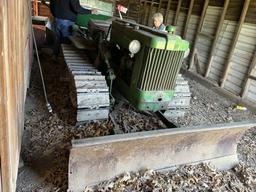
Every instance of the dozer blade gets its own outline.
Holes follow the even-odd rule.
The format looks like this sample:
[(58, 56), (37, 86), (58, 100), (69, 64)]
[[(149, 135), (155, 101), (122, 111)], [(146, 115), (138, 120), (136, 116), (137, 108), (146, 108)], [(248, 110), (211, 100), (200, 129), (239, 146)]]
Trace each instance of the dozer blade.
[(138, 171), (147, 168), (157, 170), (164, 170), (176, 166), (184, 164), (192, 164), (204, 162), (210, 162), (220, 169), (227, 169), (233, 167), (238, 161), (236, 153), (238, 140), (245, 131), (250, 128), (256, 126), (256, 121), (252, 122), (243, 122), (231, 123), (208, 126), (187, 127), (126, 134), (72, 141), (72, 147), (70, 152), (68, 177), (69, 179), (69, 191), (75, 192), (82, 191), (87, 186), (92, 186), (101, 182), (112, 178), (125, 172)]

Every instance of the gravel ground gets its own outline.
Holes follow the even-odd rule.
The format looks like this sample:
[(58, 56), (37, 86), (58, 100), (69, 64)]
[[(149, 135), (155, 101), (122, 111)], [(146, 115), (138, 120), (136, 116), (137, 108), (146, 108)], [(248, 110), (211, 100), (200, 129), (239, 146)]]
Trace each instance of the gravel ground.
[(256, 174), (254, 170), (245, 167), (241, 165), (237, 166), (231, 170), (227, 171), (219, 171), (209, 165), (205, 164), (200, 165), (191, 166), (182, 166), (178, 169), (174, 171), (164, 172), (156, 172), (152, 170), (146, 170), (135, 173), (126, 173), (112, 180), (104, 182), (100, 184), (94, 188), (87, 188), (83, 191), (87, 192), (98, 191), (96, 192), (117, 191), (139, 191), (170, 192), (175, 191), (182, 192), (180, 191), (189, 192), (208, 191), (212, 192), (229, 191), (241, 191), (245, 192), (250, 191), (256, 191)]
[[(81, 126), (74, 126), (74, 110), (69, 99), (69, 95), (68, 88), (69, 84), (67, 71), (61, 59), (57, 62), (53, 62), (46, 53), (41, 56), (49, 99), (54, 111), (53, 115), (49, 115), (46, 110), (37, 66), (34, 65), (31, 75), (31, 85), (29, 89), (26, 104), (25, 127), (22, 150), (22, 156), (25, 166), (19, 170), (17, 189), (18, 192), (27, 191), (47, 192), (58, 191), (67, 191), (67, 186), (68, 158), (71, 139), (95, 137), (114, 134), (114, 124), (110, 121), (99, 121), (91, 122)], [(127, 173), (111, 181), (106, 182), (98, 186), (94, 191), (203, 191), (248, 191), (254, 191), (255, 179), (256, 143), (255, 139), (256, 129), (252, 129), (247, 132), (238, 145), (238, 153), (242, 164), (231, 170), (223, 172), (216, 170), (209, 165), (204, 164), (195, 166), (183, 166), (176, 170), (165, 173), (159, 173), (149, 170), (142, 171), (137, 173)], [(233, 109), (236, 104), (210, 90), (193, 80), (188, 79), (192, 94), (191, 108), (184, 118), (174, 119), (173, 121), (180, 126), (207, 124), (228, 122), (255, 119), (255, 115), (248, 111), (240, 111)], [(144, 113), (140, 113), (130, 105), (126, 103), (122, 103), (116, 111), (115, 118), (124, 133), (144, 130), (140, 128), (145, 126), (145, 130), (153, 130), (155, 127), (166, 128), (161, 122), (151, 115)]]

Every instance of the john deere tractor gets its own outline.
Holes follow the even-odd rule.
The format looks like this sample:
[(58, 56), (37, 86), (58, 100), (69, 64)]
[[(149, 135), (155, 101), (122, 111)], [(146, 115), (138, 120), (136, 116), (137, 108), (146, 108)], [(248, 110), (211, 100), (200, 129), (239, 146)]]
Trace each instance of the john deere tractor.
[[(114, 18), (106, 17), (87, 19), (86, 25), (81, 24), (85, 16), (81, 15), (77, 18), (81, 28), (86, 28), (87, 32), (85, 36), (87, 40), (95, 42), (95, 46), (94, 55), (96, 52), (96, 60), (101, 60), (100, 64), (96, 67), (90, 64), (94, 71), (101, 69), (101, 73), (107, 76), (111, 81), (108, 85), (112, 87), (112, 80), (114, 80), (114, 85), (122, 94), (127, 99), (138, 109), (144, 111), (164, 111), (167, 117), (175, 117), (183, 115), (189, 106), (190, 100), (190, 94), (188, 84), (179, 73), (184, 58), (188, 55), (189, 49), (189, 43), (173, 33), (173, 30), (162, 32), (143, 25), (137, 24), (136, 22)], [(76, 79), (84, 79), (84, 81), (91, 81), (91, 85), (96, 85), (89, 87), (94, 91), (90, 91), (88, 88), (83, 91), (78, 86), (74, 89), (77, 95), (76, 100), (78, 111), (82, 111), (76, 121), (82, 121), (94, 119), (103, 119), (108, 117), (108, 110), (111, 102), (106, 98), (106, 93), (103, 89), (106, 91), (106, 85), (101, 82), (101, 90), (97, 83), (100, 81), (95, 78), (89, 78), (91, 68), (87, 65), (84, 67), (77, 68), (77, 72), (73, 73), (74, 79), (74, 85), (78, 84)], [(91, 95), (89, 99), (91, 103), (91, 106), (78, 104), (85, 102), (89, 98), (84, 95)], [(70, 47), (64, 47), (64, 55), (70, 53)], [(89, 77), (78, 78), (81, 74)], [(83, 63), (81, 55), (81, 60), (75, 64)], [(86, 98), (83, 102), (80, 98)], [(82, 115), (87, 117), (82, 119)], [(67, 66), (73, 66), (72, 62), (71, 64)], [(86, 59), (84, 62), (89, 63)], [(96, 91), (95, 87), (99, 87)], [(80, 96), (83, 92), (84, 96)]]

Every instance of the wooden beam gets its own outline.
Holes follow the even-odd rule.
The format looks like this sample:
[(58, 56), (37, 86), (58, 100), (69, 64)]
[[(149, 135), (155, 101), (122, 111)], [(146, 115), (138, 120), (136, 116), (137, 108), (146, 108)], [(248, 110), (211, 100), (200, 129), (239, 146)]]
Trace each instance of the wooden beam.
[(162, 0), (160, 0), (159, 3), (157, 12), (160, 12), (161, 10), (162, 4)]
[(231, 60), (234, 53), (237, 42), (243, 25), (249, 7), (250, 1), (251, 0), (245, 0), (243, 8), (238, 25), (238, 27), (236, 29), (233, 41), (232, 42), (231, 48), (229, 53), (228, 58), (226, 62), (226, 64), (224, 68), (225, 69), (221, 79), (220, 80), (220, 86), (223, 88), (229, 72), (231, 67)]
[(144, 3), (143, 9), (144, 13), (144, 17), (142, 22), (145, 26), (146, 23), (147, 17), (146, 9), (147, 11), (147, 1), (145, 0)]
[(177, 24), (178, 19), (181, 7), (182, 1), (183, 0), (178, 0), (178, 4), (176, 10), (175, 17), (173, 23), (174, 26), (178, 25)]
[(191, 54), (192, 56), (190, 60), (190, 62), (188, 68), (190, 71), (192, 67), (194, 62), (193, 63), (194, 58), (192, 57), (196, 54), (194, 54), (195, 52), (196, 44), (199, 38), (200, 33), (201, 33), (205, 17), (207, 8), (209, 3), (209, 0), (205, 0), (204, 2), (204, 6), (201, 14), (199, 25), (197, 29), (196, 38), (195, 36), (194, 44), (192, 46), (192, 54)]
[(189, 10), (187, 16), (185, 25), (182, 37), (185, 39), (186, 39), (187, 30), (188, 30), (189, 23), (193, 8), (194, 4), (194, 1), (196, 0), (192, 0), (190, 1)]
[(1, 97), (0, 102), (0, 112), (1, 116), (0, 125), (0, 137), (1, 135), (0, 142), (1, 169), (2, 183), (3, 191), (8, 191), (15, 190), (12, 188), (11, 175), (12, 175), (9, 164), (10, 160), (10, 152), (8, 149), (10, 144), (9, 141), (10, 134), (8, 130), (10, 126), (8, 119), (8, 107), (10, 107), (8, 100), (8, 96), (9, 75), (8, 70), (9, 72), (8, 45), (9, 41), (8, 40), (9, 36), (8, 29), (8, 14), (7, 10), (8, 8), (8, 4), (6, 0), (4, 1), (0, 1), (0, 13), (2, 21), (1, 22), (2, 25), (0, 29), (0, 43), (1, 41), (0, 52), (2, 53), (0, 56), (0, 93)]
[(246, 98), (245, 97), (248, 91), (251, 80), (255, 80), (256, 79), (251, 78), (256, 67), (256, 48), (254, 54), (254, 55), (249, 69), (247, 75), (247, 76), (242, 87), (241, 96), (242, 98)]
[(254, 80), (256, 80), (256, 76), (253, 76), (251, 75), (247, 78)]
[(38, 16), (38, 1), (36, 0), (34, 0), (33, 5), (33, 10), (34, 16)]
[(200, 62), (198, 58), (198, 52), (196, 48), (194, 57), (195, 61), (194, 60), (195, 64), (196, 70), (198, 74), (202, 75), (202, 71), (200, 66)]
[[(1, 171), (2, 173), (1, 168), (1, 161), (0, 164), (0, 192), (4, 191), (2, 189), (2, 177), (1, 174), (2, 176)], [(1, 134), (0, 137), (1, 139)], [(1, 156), (0, 158), (1, 160)]]
[[(139, 0), (139, 7), (140, 11), (139, 9), (139, 14), (138, 23), (142, 24), (143, 20), (143, 16), (142, 18), (143, 15), (142, 12), (143, 14), (142, 10), (143, 11), (141, 8), (142, 8), (142, 0)], [(116, 0), (115, 3), (116, 5)], [(115, 5), (114, 7), (116, 7)]]
[(151, 24), (149, 22), (153, 20), (150, 18), (150, 14), (152, 11), (154, 4), (154, 0), (151, 0), (150, 8), (149, 13), (147, 19), (147, 25)]
[(224, 6), (223, 8), (221, 17), (219, 21), (217, 29), (215, 34), (216, 34), (213, 41), (211, 48), (210, 55), (208, 59), (208, 62), (206, 67), (206, 71), (204, 75), (205, 77), (209, 77), (208, 76), (210, 72), (211, 66), (215, 53), (216, 49), (215, 50), (220, 34), (220, 33), (222, 29), (224, 21), (228, 7), (230, 0), (225, 0)]
[(29, 34), (28, 20), (32, 19), (27, 15), (33, 11), (28, 11), (28, 5), (31, 9), (32, 3), (29, 1), (18, 1), (2, 0), (0, 3), (0, 20), (1, 25), (0, 32), (0, 54), (0, 125), (0, 144), (1, 178), (2, 192), (15, 192), (21, 143), (21, 138), (24, 122), (24, 103), (26, 91), (25, 82), (25, 69), (24, 64), (27, 58), (24, 53), (25, 40), (26, 40)]
[(164, 20), (164, 22), (167, 26), (168, 22), (169, 12), (171, 5), (172, 0), (168, 0), (168, 2), (166, 10)]

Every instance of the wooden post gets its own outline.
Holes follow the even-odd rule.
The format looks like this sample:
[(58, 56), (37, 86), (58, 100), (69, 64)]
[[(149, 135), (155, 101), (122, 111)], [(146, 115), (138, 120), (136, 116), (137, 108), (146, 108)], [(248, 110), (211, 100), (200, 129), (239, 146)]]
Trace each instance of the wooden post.
[(162, 1), (163, 0), (160, 0), (159, 3), (158, 7), (158, 11), (156, 12), (160, 12), (161, 11)]
[[(142, 5), (142, 0), (139, 0), (139, 10), (140, 8), (139, 13), (138, 23), (142, 24), (142, 11), (144, 10), (141, 9)], [(116, 7), (115, 5), (114, 7)], [(116, 4), (116, 1), (115, 2)]]
[(229, 53), (228, 58), (226, 62), (226, 64), (224, 68), (225, 70), (220, 81), (220, 86), (223, 88), (229, 72), (231, 67), (231, 60), (239, 37), (243, 24), (244, 23), (247, 12), (250, 2), (250, 0), (245, 0), (242, 12), (240, 18), (238, 26), (236, 29), (233, 41), (232, 40), (232, 45)]
[[(1, 161), (0, 164), (0, 192), (4, 191), (2, 189), (2, 177), (1, 174), (2, 176), (1, 171), (2, 173), (1, 168)], [(1, 156), (0, 158), (1, 160)], [(1, 137), (1, 136), (0, 135), (0, 137)]]
[(222, 13), (220, 20), (218, 24), (217, 30), (215, 34), (216, 34), (213, 41), (211, 49), (209, 59), (208, 57), (208, 62), (206, 67), (206, 71), (204, 75), (206, 77), (208, 76), (210, 72), (211, 66), (215, 53), (216, 50), (215, 50), (221, 30), (223, 26), (224, 21), (226, 14), (227, 10), (230, 0), (225, 0), (225, 1)]
[(243, 99), (246, 95), (248, 91), (250, 83), (252, 79), (250, 77), (255, 69), (256, 67), (256, 50), (255, 50), (254, 54), (250, 67), (248, 71), (248, 73), (243, 85), (241, 93), (241, 96)]
[[(0, 103), (0, 141), (1, 171), (1, 175), (3, 191), (14, 191), (13, 180), (13, 175), (12, 166), (10, 165), (12, 153), (9, 149), (11, 144), (10, 141), (11, 133), (15, 125), (16, 116), (16, 112), (12, 111), (14, 114), (13, 118), (13, 122), (11, 122), (11, 118), (10, 114), (12, 105), (15, 105), (15, 92), (13, 92), (14, 87), (12, 87), (11, 78), (11, 72), (13, 72), (11, 68), (13, 66), (12, 62), (15, 63), (14, 59), (16, 55), (16, 52), (13, 52), (13, 58), (10, 58), (10, 47), (12, 46), (11, 41), (15, 38), (14, 31), (10, 30), (10, 24), (14, 23), (10, 20), (14, 20), (15, 16), (15, 6), (13, 1), (7, 2), (7, 0), (2, 0), (4, 1), (0, 1), (0, 14), (1, 18), (0, 39), (1, 43), (0, 50), (1, 53), (0, 58), (0, 98), (1, 96)], [(13, 15), (10, 15), (9, 12), (12, 7)]]
[(150, 14), (152, 11), (154, 4), (154, 0), (151, 0), (151, 3), (149, 13), (147, 19), (147, 25), (151, 24), (149, 22), (151, 21)]
[(36, 0), (34, 0), (33, 4), (33, 8), (34, 16), (38, 16), (38, 1)]
[(168, 2), (166, 10), (164, 20), (164, 22), (167, 26), (168, 22), (167, 24), (168, 20), (169, 12), (171, 5), (172, 0), (168, 0)]
[(175, 16), (173, 24), (175, 27), (177, 25), (178, 17), (179, 15), (182, 2), (182, 0), (178, 0), (178, 4), (176, 10)]
[(143, 5), (144, 17), (142, 22), (145, 26), (146, 23), (147, 13), (146, 14), (147, 6), (147, 2), (148, 1), (144, 0), (144, 7)]
[(188, 28), (189, 23), (193, 8), (194, 4), (194, 1), (196, 0), (192, 0), (190, 1), (189, 10), (187, 16), (185, 25), (183, 33), (183, 35), (182, 35), (185, 40), (186, 38), (186, 36)]
[(1, 20), (0, 35), (0, 40), (1, 44), (0, 49), (0, 73), (0, 146), (1, 183), (3, 192), (15, 191), (21, 143), (21, 138), (24, 120), (24, 103), (26, 92), (25, 81), (24, 83), (25, 75), (25, 62), (26, 58), (24, 52), (25, 41), (30, 33), (28, 27), (27, 20), (32, 19), (27, 15), (30, 13), (27, 8), (33, 4), (29, 1), (0, 0), (0, 16)]
[(191, 57), (188, 69), (191, 70), (191, 69), (193, 65), (194, 58), (193, 58), (195, 54), (195, 50), (197, 41), (198, 41), (199, 35), (202, 29), (206, 13), (207, 8), (209, 3), (209, 0), (205, 0), (203, 10), (201, 14), (200, 22), (198, 27), (196, 35), (193, 46), (192, 47), (192, 54), (191, 52), (192, 57)]

